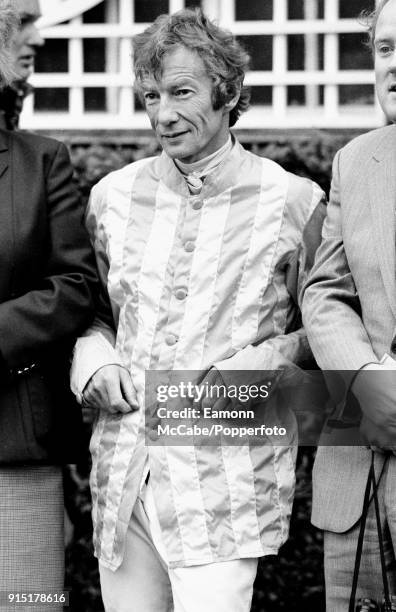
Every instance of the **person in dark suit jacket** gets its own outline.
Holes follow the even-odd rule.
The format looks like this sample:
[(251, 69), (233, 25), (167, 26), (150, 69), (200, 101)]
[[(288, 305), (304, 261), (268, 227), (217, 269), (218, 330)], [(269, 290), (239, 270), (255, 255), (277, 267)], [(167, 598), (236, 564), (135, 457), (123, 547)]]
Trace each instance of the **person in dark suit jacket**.
[[(67, 150), (61, 143), (34, 135), (0, 130), (0, 587), (1, 591), (52, 592), (62, 589), (64, 575), (62, 461), (73, 459), (79, 437), (80, 415), (68, 389), (68, 376), (70, 352), (76, 338), (92, 321), (95, 308), (97, 283), (96, 273), (88, 238), (82, 224), (83, 210), (72, 182), (72, 171)], [(9, 75), (7, 53), (18, 20), (11, 1), (0, 0), (0, 83), (4, 84)], [(33, 608), (49, 610), (59, 609), (56, 605)]]
[[(373, 45), (377, 94), (384, 113), (391, 124), (358, 137), (339, 151), (334, 160), (332, 186), (327, 215), (323, 228), (323, 237), (305, 292), (303, 304), (303, 320), (310, 344), (319, 366), (325, 370), (340, 370), (347, 379), (349, 388), (362, 409), (360, 431), (367, 446), (321, 446), (318, 450), (313, 473), (313, 523), (324, 530), (326, 593), (327, 612), (346, 612), (348, 608), (365, 488), (371, 462), (370, 445), (374, 452), (376, 475), (380, 479), (379, 498), (386, 560), (392, 593), (396, 593), (395, 553), (396, 549), (396, 369), (396, 260), (395, 252), (396, 232), (395, 218), (396, 198), (396, 0), (381, 0), (372, 16), (370, 31)], [(367, 522), (357, 597), (370, 597), (380, 602), (383, 596), (383, 585), (373, 502)], [(345, 424), (351, 413), (349, 404), (343, 415)], [(383, 469), (387, 451), (390, 456)]]

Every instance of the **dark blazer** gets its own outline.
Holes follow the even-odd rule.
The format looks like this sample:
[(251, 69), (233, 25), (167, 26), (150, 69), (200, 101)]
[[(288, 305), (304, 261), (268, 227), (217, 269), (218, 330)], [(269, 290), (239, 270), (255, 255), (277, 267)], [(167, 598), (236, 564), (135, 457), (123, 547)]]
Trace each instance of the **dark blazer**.
[(64, 145), (55, 141), (26, 133), (13, 133), (0, 130), (0, 464), (72, 461), (79, 439), (81, 422), (78, 408), (69, 390), (68, 379), (70, 353), (76, 337), (89, 325), (93, 318), (97, 285), (96, 272), (89, 241), (82, 222), (83, 210), (72, 182), (72, 171), (68, 154)]

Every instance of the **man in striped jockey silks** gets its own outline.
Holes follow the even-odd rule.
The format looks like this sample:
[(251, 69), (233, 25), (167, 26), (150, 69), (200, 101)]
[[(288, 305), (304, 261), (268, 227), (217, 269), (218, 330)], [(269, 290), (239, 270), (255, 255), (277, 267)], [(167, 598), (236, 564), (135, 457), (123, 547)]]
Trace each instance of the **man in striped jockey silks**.
[(199, 11), (184, 10), (172, 15), (163, 15), (133, 40), (136, 86), (163, 152), (160, 156), (140, 160), (106, 176), (93, 190), (85, 219), (96, 251), (100, 276), (111, 301), (115, 332), (99, 317), (76, 345), (71, 384), (81, 403), (99, 409), (91, 444), (93, 463), (91, 478), (95, 553), (99, 559), (102, 593), (106, 612), (242, 612), (249, 611), (258, 557), (275, 554), (287, 538), (294, 487), (295, 446), (257, 445), (151, 445), (145, 443), (145, 371), (207, 371), (207, 381), (229, 383), (235, 370), (274, 370), (304, 361), (311, 355), (304, 331), (298, 324), (297, 294), (307, 275), (319, 239), (324, 206), (322, 191), (312, 181), (289, 174), (275, 163), (247, 152), (229, 130), (248, 107), (249, 95), (243, 84), (249, 58), (234, 36), (216, 26)]

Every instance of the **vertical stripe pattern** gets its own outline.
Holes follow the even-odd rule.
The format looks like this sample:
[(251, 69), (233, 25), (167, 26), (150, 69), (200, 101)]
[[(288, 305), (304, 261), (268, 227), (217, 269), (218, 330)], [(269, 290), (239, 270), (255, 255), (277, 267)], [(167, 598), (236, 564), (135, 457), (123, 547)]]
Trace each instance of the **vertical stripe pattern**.
[[(294, 472), (290, 449), (267, 446), (263, 448), (242, 446), (203, 447), (185, 446), (151, 447), (144, 444), (144, 390), (145, 372), (152, 364), (161, 369), (208, 369), (216, 362), (238, 356), (241, 350), (287, 332), (286, 324), (294, 305), (285, 288), (286, 263), (301, 246), (304, 227), (322, 193), (305, 179), (294, 178), (290, 190), (290, 175), (274, 163), (248, 153), (236, 142), (229, 156), (205, 182), (201, 194), (190, 197), (183, 178), (167, 155), (140, 161), (108, 176), (94, 189), (89, 211), (90, 225), (99, 229), (95, 243), (99, 258), (109, 262), (108, 288), (115, 312), (119, 312), (116, 347), (131, 375), (138, 393), (140, 412), (122, 416), (107, 415), (99, 417), (92, 439), (93, 468), (91, 477), (96, 553), (105, 566), (115, 570), (122, 561), (125, 531), (139, 487), (145, 461), (148, 456), (155, 500), (170, 567), (179, 567), (235, 558), (252, 557), (275, 552), (286, 538), (294, 485)], [(263, 356), (263, 370), (272, 361), (268, 350), (268, 364)], [(252, 367), (247, 358), (244, 369)]]

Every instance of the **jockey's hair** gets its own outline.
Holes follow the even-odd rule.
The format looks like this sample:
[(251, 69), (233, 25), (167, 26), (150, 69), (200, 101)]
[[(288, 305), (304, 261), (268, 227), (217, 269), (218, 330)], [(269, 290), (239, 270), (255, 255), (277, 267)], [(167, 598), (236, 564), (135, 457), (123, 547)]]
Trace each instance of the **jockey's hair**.
[(182, 46), (197, 53), (202, 60), (208, 75), (213, 81), (212, 103), (214, 110), (218, 110), (239, 93), (238, 102), (230, 112), (229, 121), (230, 126), (234, 125), (241, 113), (248, 109), (250, 97), (250, 90), (243, 86), (244, 77), (249, 65), (250, 58), (248, 54), (232, 33), (219, 27), (213, 22), (199, 9), (192, 10), (186, 8), (171, 15), (162, 15), (157, 18), (154, 23), (133, 38), (135, 83), (138, 94), (142, 100), (142, 92), (141, 85), (145, 77), (152, 75), (157, 81), (162, 75), (164, 55), (176, 48)]

